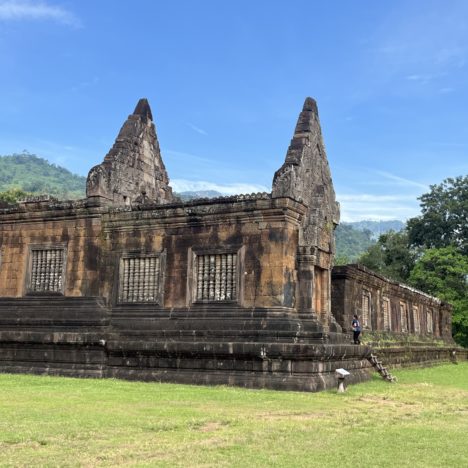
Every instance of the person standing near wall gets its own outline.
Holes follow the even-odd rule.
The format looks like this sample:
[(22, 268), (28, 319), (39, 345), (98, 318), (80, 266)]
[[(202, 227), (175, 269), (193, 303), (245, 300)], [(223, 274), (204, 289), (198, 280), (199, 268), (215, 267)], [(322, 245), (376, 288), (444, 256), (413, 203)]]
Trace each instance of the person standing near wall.
[(354, 315), (353, 318), (352, 322), (353, 336), (354, 344), (361, 344), (361, 342), (359, 338), (361, 331), (361, 326), (357, 315)]

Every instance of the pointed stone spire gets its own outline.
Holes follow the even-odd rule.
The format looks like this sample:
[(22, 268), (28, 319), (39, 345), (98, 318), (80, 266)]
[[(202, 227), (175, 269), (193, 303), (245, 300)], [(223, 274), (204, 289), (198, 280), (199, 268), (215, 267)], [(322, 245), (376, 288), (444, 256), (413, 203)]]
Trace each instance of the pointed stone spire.
[(142, 117), (145, 121), (149, 120), (153, 120), (151, 109), (147, 99), (145, 98), (141, 98), (138, 102), (133, 113), (133, 115), (138, 115)]
[[(284, 163), (274, 176), (272, 192), (272, 197), (289, 197), (302, 202), (308, 207), (308, 214), (303, 222), (304, 229), (302, 241), (308, 245), (319, 243), (317, 225), (332, 225), (338, 223), (339, 215), (339, 209), (335, 201), (335, 196), (328, 162), (323, 142), (316, 100), (308, 97), (299, 116), (291, 142)], [(317, 216), (323, 219), (315, 219)]]
[(92, 168), (88, 174), (87, 185), (87, 197), (100, 196), (109, 200), (115, 205), (129, 205), (133, 202), (144, 199), (152, 203), (169, 203), (173, 198), (168, 177), (161, 155), (155, 127), (152, 118), (152, 111), (146, 98), (139, 100), (135, 108), (134, 113), (130, 115), (123, 125), (112, 148), (105, 157), (103, 163)]
[(314, 124), (318, 119), (318, 110), (317, 105), (315, 100), (309, 97), (307, 97), (304, 103), (303, 109), (299, 116), (295, 131), (295, 136), (303, 133), (312, 132), (313, 130)]
[(321, 166), (324, 162), (328, 167), (323, 145), (316, 101), (309, 97), (305, 101), (301, 112), (298, 118), (293, 137), (287, 152), (284, 164), (275, 174), (273, 182), (273, 196), (288, 196), (292, 198), (300, 199), (308, 205), (311, 181), (311, 172), (317, 173), (318, 166)]

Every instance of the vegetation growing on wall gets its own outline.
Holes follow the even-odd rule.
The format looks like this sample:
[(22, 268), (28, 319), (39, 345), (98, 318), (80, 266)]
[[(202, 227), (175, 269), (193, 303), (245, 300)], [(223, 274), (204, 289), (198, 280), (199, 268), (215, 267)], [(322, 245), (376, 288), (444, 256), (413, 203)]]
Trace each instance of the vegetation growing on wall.
[(0, 202), (10, 203), (15, 203), (23, 199), (31, 194), (22, 190), (19, 188), (12, 188), (8, 190), (3, 192), (0, 192)]

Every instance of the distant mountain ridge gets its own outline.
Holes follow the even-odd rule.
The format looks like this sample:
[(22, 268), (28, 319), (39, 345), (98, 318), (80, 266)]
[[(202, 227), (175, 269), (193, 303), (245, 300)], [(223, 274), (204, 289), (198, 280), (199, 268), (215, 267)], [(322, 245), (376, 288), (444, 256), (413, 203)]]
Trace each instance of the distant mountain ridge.
[(354, 222), (342, 223), (344, 225), (348, 225), (352, 226), (356, 230), (362, 231), (369, 230), (372, 234), (371, 238), (377, 240), (380, 235), (392, 230), (397, 232), (401, 230), (405, 227), (405, 223), (399, 220), (381, 220), (377, 221), (367, 220), (363, 220)]
[(179, 197), (182, 201), (188, 201), (199, 198), (215, 198), (220, 197), (225, 195), (215, 190), (199, 190), (197, 191), (187, 191), (175, 193), (175, 195)]

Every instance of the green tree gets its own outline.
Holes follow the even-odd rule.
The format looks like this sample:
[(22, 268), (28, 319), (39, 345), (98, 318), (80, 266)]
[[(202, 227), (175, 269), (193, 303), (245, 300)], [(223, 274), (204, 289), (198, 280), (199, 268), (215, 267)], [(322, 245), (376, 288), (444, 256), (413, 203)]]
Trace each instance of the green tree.
[(448, 178), (438, 185), (431, 185), (430, 192), (420, 196), (422, 214), (418, 217), (410, 219), (407, 226), (410, 244), (430, 248), (439, 248), (454, 245), (464, 254), (468, 256), (468, 176), (460, 176), (456, 178)]
[(454, 306), (452, 322), (453, 324), (453, 335), (456, 342), (468, 348), (468, 257), (459, 252), (453, 245), (448, 247), (428, 249), (416, 263), (409, 277), (409, 282), (413, 286), (450, 303)]
[(369, 247), (365, 253), (359, 258), (358, 262), (363, 265), (385, 276), (400, 282), (405, 282), (408, 278), (417, 258), (417, 251), (409, 246), (408, 235), (406, 231), (395, 232), (390, 231), (379, 237), (377, 243)]
[(19, 188), (13, 188), (3, 192), (0, 192), (0, 202), (13, 203), (15, 203), (20, 200), (30, 195), (28, 192), (26, 192)]

